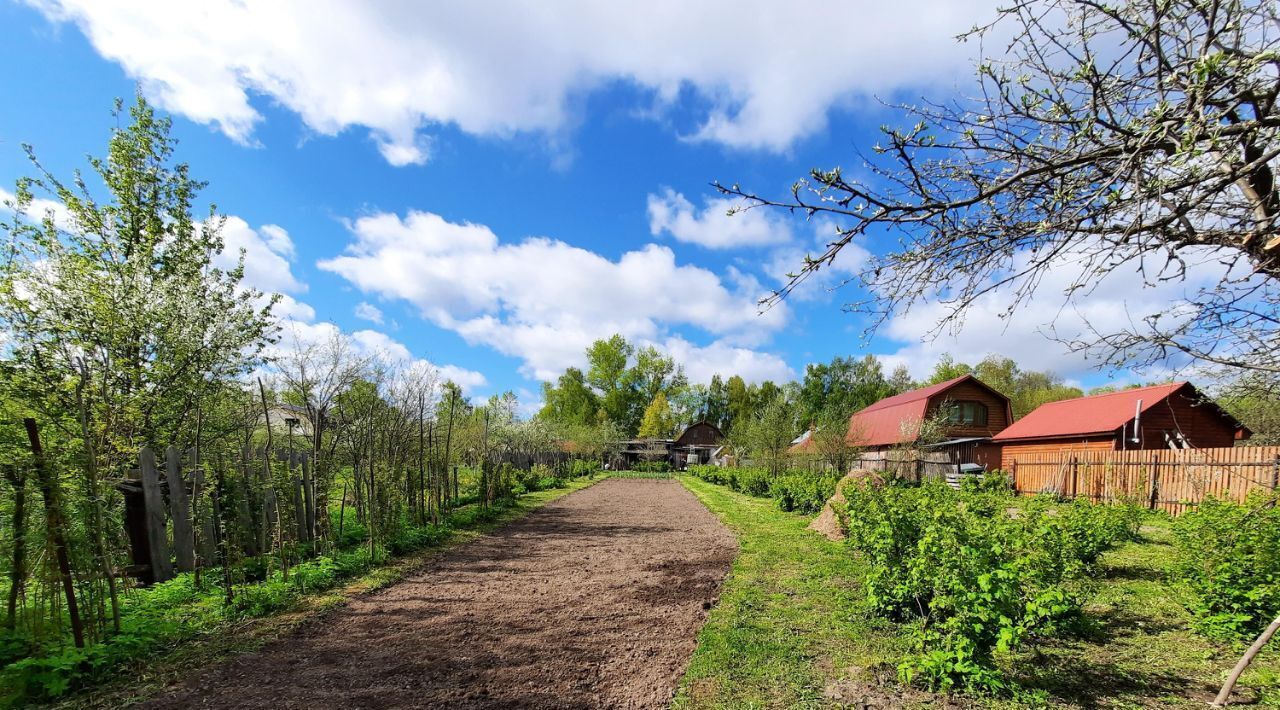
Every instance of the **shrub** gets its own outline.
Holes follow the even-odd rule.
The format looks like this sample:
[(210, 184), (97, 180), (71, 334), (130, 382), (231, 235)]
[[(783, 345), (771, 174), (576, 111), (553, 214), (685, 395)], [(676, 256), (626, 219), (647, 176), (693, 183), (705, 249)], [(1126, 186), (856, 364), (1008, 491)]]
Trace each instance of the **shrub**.
[(1046, 500), (1033, 501), (1011, 513), (1008, 495), (977, 490), (957, 491), (937, 481), (918, 486), (892, 481), (882, 486), (856, 484), (845, 487), (848, 544), (867, 561), (865, 583), (867, 609), (874, 614), (910, 624), (918, 652), (899, 667), (904, 679), (943, 690), (961, 687), (971, 690), (996, 691), (1006, 687), (993, 662), (997, 653), (1007, 652), (1040, 635), (1051, 634), (1061, 620), (1078, 613), (1090, 566), (1100, 552), (1126, 538), (1128, 512), (1083, 504), (1059, 507)]
[(599, 471), (601, 467), (598, 461), (591, 461), (579, 459), (575, 459), (571, 461), (569, 470), (571, 478), (589, 477), (593, 476)]
[(769, 485), (769, 495), (777, 501), (779, 508), (785, 511), (794, 511), (807, 514), (818, 513), (833, 494), (840, 478), (838, 474), (793, 472), (782, 475)]
[(638, 472), (659, 473), (668, 473), (672, 470), (669, 462), (664, 459), (659, 461), (641, 461), (636, 463), (631, 469)]
[(1187, 593), (1186, 605), (1194, 616), (1199, 631), (1222, 640), (1256, 635), (1280, 613), (1280, 511), (1272, 500), (1256, 494), (1243, 504), (1209, 498), (1174, 522), (1175, 543), (1179, 554), (1173, 572)]
[(1014, 493), (1014, 489), (1008, 476), (1000, 470), (994, 470), (979, 476), (966, 476), (961, 482), (961, 490), (968, 492), (1012, 496)]

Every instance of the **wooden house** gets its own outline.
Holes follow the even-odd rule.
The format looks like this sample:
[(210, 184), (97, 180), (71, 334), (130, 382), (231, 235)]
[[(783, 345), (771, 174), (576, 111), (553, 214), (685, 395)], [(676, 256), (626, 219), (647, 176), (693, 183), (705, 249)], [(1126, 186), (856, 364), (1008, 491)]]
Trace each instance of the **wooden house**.
[(964, 376), (885, 398), (851, 416), (846, 440), (850, 445), (873, 451), (882, 451), (917, 441), (923, 423), (938, 416), (944, 419), (944, 441), (930, 443), (922, 448), (949, 453), (956, 463), (980, 463), (992, 469), (999, 464), (998, 448), (989, 445), (993, 436), (1007, 427), (1013, 421), (1010, 399), (970, 374)]
[(725, 437), (719, 428), (705, 421), (700, 421), (686, 428), (672, 444), (672, 454), (676, 468), (683, 468), (690, 464), (705, 464), (711, 461), (713, 455), (723, 444)]
[(1019, 456), (1091, 450), (1174, 449), (1231, 447), (1239, 440), (1247, 439), (1252, 433), (1225, 410), (1206, 398), (1189, 382), (1177, 382), (1047, 403), (1039, 407), (995, 436), (993, 440), (1002, 447), (1001, 466), (1008, 471)]

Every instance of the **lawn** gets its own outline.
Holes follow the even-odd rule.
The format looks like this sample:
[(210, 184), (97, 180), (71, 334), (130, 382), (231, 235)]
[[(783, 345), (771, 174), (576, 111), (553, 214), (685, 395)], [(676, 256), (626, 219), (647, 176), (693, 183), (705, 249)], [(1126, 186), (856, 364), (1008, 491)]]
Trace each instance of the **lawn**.
[[(1214, 644), (1193, 631), (1176, 589), (1165, 581), (1165, 569), (1172, 557), (1168, 522), (1157, 518), (1143, 528), (1143, 540), (1106, 553), (1101, 562), (1096, 593), (1086, 606), (1085, 627), (1068, 638), (1044, 642), (1035, 650), (1002, 660), (1006, 671), (1022, 688), (1013, 698), (943, 698), (900, 686), (895, 666), (911, 649), (892, 624), (858, 614), (860, 565), (841, 543), (832, 543), (805, 528), (810, 518), (778, 510), (772, 500), (747, 496), (687, 475), (679, 480), (736, 534), (742, 547), (719, 601), (704, 627), (675, 704), (678, 708), (860, 706), (935, 707), (945, 702), (964, 707), (1202, 707), (1211, 699), (1243, 648)], [(1280, 707), (1280, 651), (1266, 649), (1242, 679), (1234, 699), (1255, 701), (1254, 707)]]

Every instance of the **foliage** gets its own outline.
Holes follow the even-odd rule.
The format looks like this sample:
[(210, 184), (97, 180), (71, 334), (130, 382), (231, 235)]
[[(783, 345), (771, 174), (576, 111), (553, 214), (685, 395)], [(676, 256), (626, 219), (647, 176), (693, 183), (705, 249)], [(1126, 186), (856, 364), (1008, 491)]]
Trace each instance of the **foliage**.
[(1174, 527), (1178, 555), (1175, 576), (1186, 591), (1186, 603), (1201, 631), (1214, 638), (1235, 639), (1256, 635), (1273, 619), (1280, 615), (1280, 510), (1273, 499), (1256, 494), (1243, 504), (1210, 498), (1175, 520)]
[(808, 513), (817, 512), (834, 492), (835, 483), (840, 477), (827, 473), (814, 473), (806, 471), (789, 471), (776, 476), (768, 469), (756, 466), (732, 467), (722, 467), (706, 465), (690, 465), (687, 473), (707, 482), (726, 486), (734, 491), (757, 497), (772, 497), (781, 509)]
[(850, 545), (866, 562), (867, 609), (877, 615), (910, 623), (918, 652), (899, 666), (903, 677), (937, 689), (1006, 690), (1007, 684), (996, 669), (995, 658), (1057, 630), (1063, 621), (1078, 612), (1090, 569), (1102, 551), (1133, 536), (1132, 511), (1124, 506), (1095, 506), (1085, 503), (1058, 508), (1048, 499), (1035, 500), (1011, 513), (1013, 499), (1004, 492), (989, 493), (976, 488), (960, 492), (936, 481), (916, 487), (893, 481), (885, 485), (846, 485), (845, 521)]
[(780, 392), (744, 424), (736, 424), (729, 437), (741, 450), (747, 452), (754, 463), (767, 467), (771, 474), (776, 476), (786, 467), (787, 453), (798, 430), (794, 409)]
[(663, 392), (659, 392), (653, 399), (645, 410), (638, 431), (638, 436), (642, 438), (656, 438), (661, 439), (670, 437), (674, 434), (675, 424), (674, 416), (666, 396)]
[(768, 493), (777, 503), (781, 510), (798, 512), (804, 514), (813, 514), (819, 512), (835, 492), (837, 484), (842, 476), (838, 474), (798, 472), (793, 471), (782, 475), (772, 481), (769, 486)]
[[(856, 707), (981, 707), (990, 710), (1022, 710), (1029, 707), (1119, 707), (1204, 708), (1204, 689), (1220, 687), (1224, 671), (1238, 659), (1239, 651), (1186, 631), (1191, 619), (1167, 573), (1173, 560), (1169, 517), (1147, 517), (1141, 540), (1107, 552), (1093, 571), (1085, 615), (1066, 638), (998, 658), (1001, 675), (1011, 688), (1007, 696), (962, 698), (928, 695), (890, 682), (895, 666), (914, 655), (914, 628), (861, 612), (867, 561), (849, 552), (845, 543), (830, 541), (806, 528), (809, 519), (779, 510), (772, 500), (748, 497), (689, 475), (680, 479), (738, 538), (741, 549), (709, 615), (673, 705), (676, 709), (709, 708), (823, 707), (843, 702)], [(1259, 707), (1280, 707), (1280, 654), (1264, 651), (1241, 680)], [(854, 691), (834, 700), (823, 690), (844, 687)], [(1006, 499), (1013, 507), (1027, 501)]]
[(798, 402), (802, 424), (813, 425), (830, 420), (845, 421), (855, 412), (899, 391), (885, 378), (880, 360), (874, 355), (868, 354), (861, 358), (836, 356), (828, 363), (812, 363), (806, 366)]

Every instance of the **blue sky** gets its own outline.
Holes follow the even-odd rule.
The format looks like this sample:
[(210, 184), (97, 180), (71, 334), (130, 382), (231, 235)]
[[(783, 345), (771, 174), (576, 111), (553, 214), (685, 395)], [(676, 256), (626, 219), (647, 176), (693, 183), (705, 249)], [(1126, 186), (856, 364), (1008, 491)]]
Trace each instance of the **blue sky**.
[[(666, 349), (683, 361), (694, 380), (736, 372), (754, 380), (798, 376), (808, 362), (871, 351), (924, 375), (942, 351), (972, 363), (993, 350), (1089, 385), (1110, 379), (1039, 333), (1047, 321), (1065, 317), (1050, 297), (1010, 324), (980, 307), (963, 332), (927, 339), (935, 312), (927, 308), (895, 319), (870, 342), (862, 342), (863, 319), (839, 308), (860, 295), (849, 286), (831, 295), (817, 283), (761, 316), (754, 303), (832, 227), (759, 211), (730, 219), (708, 183), (717, 179), (780, 195), (811, 167), (857, 166), (853, 147), (870, 148), (879, 125), (896, 120), (875, 98), (947, 97), (966, 90), (973, 47), (949, 39), (985, 16), (986, 3), (929, 1), (898, 8), (860, 2), (838, 9), (812, 2), (754, 12), (729, 3), (707, 3), (692, 12), (675, 3), (646, 5), (646, 12), (587, 3), (573, 10), (469, 5), (445, 9), (385, 4), (271, 3), (256, 11), (230, 3), (140, 3), (128, 10), (74, 0), (0, 4), (6, 110), (0, 113), (0, 190), (30, 171), (19, 146), (29, 142), (55, 174), (65, 174), (105, 148), (112, 100), (139, 91), (174, 117), (180, 155), (209, 186), (203, 197), (231, 217), (227, 242), (250, 249), (258, 287), (284, 292), (300, 339), (335, 327), (393, 355), (430, 360), (480, 396), (511, 388), (532, 408), (540, 380), (581, 362), (582, 346), (615, 330)], [(1158, 307), (1162, 294), (1099, 293), (1100, 309), (1123, 313)], [(856, 272), (866, 253), (849, 249), (830, 279)]]

